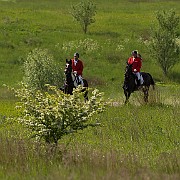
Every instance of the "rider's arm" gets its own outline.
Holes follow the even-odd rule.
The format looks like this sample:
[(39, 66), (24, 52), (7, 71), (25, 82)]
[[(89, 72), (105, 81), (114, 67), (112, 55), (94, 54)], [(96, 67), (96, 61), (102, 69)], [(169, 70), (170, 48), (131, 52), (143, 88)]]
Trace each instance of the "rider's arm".
[(82, 75), (83, 69), (83, 65), (82, 61), (79, 61), (77, 73), (79, 74), (77, 75)]
[(132, 64), (132, 57), (130, 57), (127, 62), (128, 64)]

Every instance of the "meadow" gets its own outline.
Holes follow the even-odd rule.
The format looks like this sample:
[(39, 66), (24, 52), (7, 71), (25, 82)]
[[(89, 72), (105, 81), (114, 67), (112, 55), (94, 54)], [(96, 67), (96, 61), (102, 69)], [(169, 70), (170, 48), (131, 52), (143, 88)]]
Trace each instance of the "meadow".
[[(64, 1), (58, 0), (0, 0), (0, 119), (0, 179), (145, 179), (180, 179), (180, 155), (179, 151), (180, 129), (179, 119), (180, 91), (180, 62), (172, 70), (166, 78), (159, 66), (151, 56), (148, 47), (148, 42), (150, 38), (150, 29), (156, 23), (155, 12), (161, 10), (174, 9), (179, 16), (180, 8), (179, 1), (156, 0), (99, 0), (95, 1), (97, 8), (96, 22), (90, 26), (86, 35), (82, 32), (81, 28), (72, 18), (69, 12), (72, 5), (78, 3), (78, 0), (68, 0)], [(74, 52), (78, 51), (85, 66), (83, 75), (88, 81), (90, 87), (97, 88), (104, 93), (105, 100), (111, 99), (112, 103), (104, 112), (96, 117), (101, 124), (99, 128), (89, 128), (76, 134), (63, 138), (56, 149), (52, 146), (29, 139), (28, 131), (8, 117), (13, 117), (17, 115), (15, 104), (18, 100), (3, 84), (13, 87), (17, 87), (23, 76), (22, 66), (29, 52), (36, 48), (48, 49), (63, 72), (66, 58), (72, 58)], [(131, 96), (129, 105), (124, 105), (124, 96), (122, 87), (124, 76), (124, 70), (127, 59), (136, 48), (143, 57), (143, 64), (142, 71), (151, 73), (156, 83), (155, 91), (150, 89), (149, 104), (144, 104), (141, 92), (136, 92)]]

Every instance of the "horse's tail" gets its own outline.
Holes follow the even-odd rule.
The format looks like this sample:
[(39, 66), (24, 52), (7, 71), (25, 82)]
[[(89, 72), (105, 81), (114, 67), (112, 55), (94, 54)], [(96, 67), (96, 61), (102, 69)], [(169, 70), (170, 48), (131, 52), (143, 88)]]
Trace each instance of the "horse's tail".
[(150, 77), (150, 85), (152, 85), (153, 89), (154, 91), (155, 89), (155, 83), (152, 76), (150, 76), (152, 75), (148, 73), (148, 74)]

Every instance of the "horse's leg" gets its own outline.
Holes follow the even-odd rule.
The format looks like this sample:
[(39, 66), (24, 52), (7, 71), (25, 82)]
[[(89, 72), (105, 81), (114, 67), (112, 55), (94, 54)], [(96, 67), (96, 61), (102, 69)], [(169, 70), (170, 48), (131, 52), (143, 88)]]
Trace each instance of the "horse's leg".
[(149, 92), (149, 87), (145, 87), (144, 91), (143, 89), (144, 95), (144, 100), (147, 104), (148, 100), (148, 96), (149, 96), (148, 90)]
[(127, 93), (124, 89), (124, 94), (126, 98), (125, 100), (125, 104), (126, 104), (128, 100), (127, 95)]
[(88, 91), (89, 90), (85, 89), (84, 99), (86, 103), (89, 99), (88, 98)]
[(83, 88), (84, 86), (83, 91), (85, 91), (84, 95), (84, 99), (86, 103), (89, 99), (88, 98), (88, 83), (86, 79), (83, 79), (83, 84), (84, 82)]
[(64, 94), (68, 94), (73, 95), (73, 86), (65, 86), (67, 87), (65, 92), (67, 92)]
[(130, 92), (124, 91), (124, 93), (126, 97), (125, 104), (127, 104), (130, 96), (132, 94)]

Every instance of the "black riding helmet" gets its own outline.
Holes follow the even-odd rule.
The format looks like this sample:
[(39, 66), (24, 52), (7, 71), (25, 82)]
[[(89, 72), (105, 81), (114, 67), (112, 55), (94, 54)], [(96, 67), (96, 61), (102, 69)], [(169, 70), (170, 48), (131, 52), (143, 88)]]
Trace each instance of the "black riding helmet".
[(79, 53), (77, 52), (73, 54), (75, 55), (73, 56), (77, 56), (79, 59)]
[(137, 50), (133, 50), (135, 51), (132, 51), (132, 54), (138, 54)]

